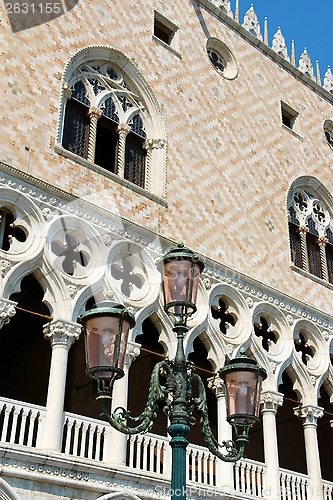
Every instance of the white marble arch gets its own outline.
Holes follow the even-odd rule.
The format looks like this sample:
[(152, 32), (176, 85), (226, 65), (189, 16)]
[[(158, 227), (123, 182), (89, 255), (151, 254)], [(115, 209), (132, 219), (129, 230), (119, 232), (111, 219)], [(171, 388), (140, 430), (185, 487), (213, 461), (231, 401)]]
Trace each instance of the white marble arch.
[(9, 484), (4, 479), (0, 478), (0, 500), (22, 500), (21, 498)]
[(113, 493), (108, 493), (102, 496), (97, 498), (96, 500), (141, 500), (140, 497), (137, 496), (126, 492), (111, 492)]

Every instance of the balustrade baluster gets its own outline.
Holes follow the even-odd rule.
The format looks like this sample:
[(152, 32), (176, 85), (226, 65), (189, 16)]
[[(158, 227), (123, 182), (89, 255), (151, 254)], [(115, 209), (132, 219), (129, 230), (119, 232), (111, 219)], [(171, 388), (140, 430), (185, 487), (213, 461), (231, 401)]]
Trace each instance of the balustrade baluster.
[(18, 435), (18, 444), (23, 445), (24, 445), (24, 439), (25, 435), (26, 423), (28, 416), (31, 413), (25, 408), (24, 407), (21, 411), (21, 420), (20, 427)]
[(71, 437), (72, 433), (72, 422), (68, 419), (67, 418), (65, 425), (67, 428), (66, 437), (65, 452), (66, 454), (70, 454)]
[(12, 414), (12, 423), (9, 440), (10, 443), (14, 443), (15, 442), (15, 438), (17, 427), (17, 421), (20, 410), (15, 406), (14, 406), (11, 412)]
[(96, 445), (95, 456), (95, 460), (99, 460), (100, 458), (100, 456), (103, 451), (101, 444), (101, 440), (102, 432), (100, 428), (98, 427), (96, 427)]
[(148, 471), (148, 446), (150, 446), (150, 441), (145, 435), (142, 442), (142, 449), (143, 447), (142, 456), (142, 468), (144, 471)]
[(129, 455), (128, 460), (129, 466), (130, 468), (134, 468), (134, 450), (136, 436), (130, 435), (128, 439), (129, 443)]
[(1, 441), (5, 442), (6, 440), (8, 427), (8, 423), (10, 412), (10, 410), (7, 404), (3, 406), (4, 410), (4, 419), (2, 431), (1, 436)]
[(240, 490), (240, 463), (238, 462), (237, 461), (234, 465), (234, 488), (238, 493)]

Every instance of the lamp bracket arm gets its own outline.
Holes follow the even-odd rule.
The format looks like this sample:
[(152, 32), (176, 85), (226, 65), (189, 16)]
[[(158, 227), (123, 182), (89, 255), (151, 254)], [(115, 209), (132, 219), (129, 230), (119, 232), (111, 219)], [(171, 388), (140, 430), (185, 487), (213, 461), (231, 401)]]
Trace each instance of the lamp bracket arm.
[[(219, 444), (212, 431), (210, 426), (208, 412), (206, 393), (204, 385), (201, 378), (195, 372), (192, 376), (191, 380), (197, 382), (199, 389), (199, 393), (197, 398), (192, 398), (191, 403), (189, 408), (189, 412), (194, 420), (193, 414), (194, 410), (198, 414), (204, 439), (209, 450), (213, 454), (223, 461), (228, 462), (234, 462), (240, 459), (243, 455), (246, 441), (238, 438), (235, 442), (231, 440), (224, 441), (220, 444)], [(219, 448), (225, 448), (227, 454), (222, 454), (219, 450)]]
[[(145, 433), (150, 431), (156, 418), (161, 406), (164, 404), (164, 410), (169, 404), (167, 387), (161, 383), (161, 377), (165, 378), (169, 376), (170, 369), (168, 365), (164, 360), (155, 365), (151, 375), (148, 398), (145, 408), (142, 413), (138, 416), (133, 417), (128, 410), (121, 407), (116, 408), (112, 414), (108, 413), (106, 400), (102, 400), (102, 406), (103, 412), (111, 426), (123, 433), (128, 435)], [(131, 427), (127, 425), (127, 421), (140, 422), (137, 426)]]

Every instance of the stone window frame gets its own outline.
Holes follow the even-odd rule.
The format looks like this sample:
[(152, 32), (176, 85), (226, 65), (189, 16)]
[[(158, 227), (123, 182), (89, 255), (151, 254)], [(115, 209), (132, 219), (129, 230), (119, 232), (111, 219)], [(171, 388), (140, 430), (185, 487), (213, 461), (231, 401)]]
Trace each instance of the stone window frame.
[[(292, 134), (299, 139), (303, 140), (302, 134), (301, 125), (300, 113), (295, 109), (284, 101), (280, 100), (280, 108), (281, 124), (282, 128)], [(289, 124), (286, 122), (289, 121)]]
[[(57, 133), (54, 148), (56, 152), (77, 162), (92, 170), (97, 172), (148, 197), (164, 203), (166, 196), (166, 129), (161, 109), (152, 91), (142, 75), (132, 61), (125, 56), (121, 51), (108, 46), (88, 46), (76, 53), (68, 62), (63, 73), (59, 110)], [(90, 160), (65, 149), (62, 144), (65, 114), (67, 101), (71, 95), (69, 84), (75, 82), (75, 74), (83, 64), (95, 61), (101, 61), (117, 67), (124, 77), (125, 85), (130, 87), (129, 91), (137, 95), (138, 109), (141, 117), (144, 122), (147, 137), (144, 146), (146, 150), (145, 182), (143, 187), (137, 185), (124, 178), (124, 158), (121, 166), (119, 159), (117, 174), (109, 171)], [(120, 135), (123, 130), (123, 143), (130, 128), (124, 123)], [(97, 114), (92, 112), (92, 119), (97, 121), (101, 113), (98, 107)], [(105, 95), (101, 100), (100, 105), (105, 101)], [(95, 107), (89, 109), (94, 111)], [(119, 135), (119, 143), (121, 138)]]
[[(179, 57), (181, 57), (180, 31), (179, 27), (169, 19), (156, 10), (154, 10), (153, 16), (153, 20), (152, 39), (157, 43), (161, 45)], [(168, 42), (166, 42), (157, 36), (156, 37), (155, 33), (156, 24), (159, 24), (161, 28), (165, 27), (165, 30), (169, 32)]]
[[(218, 39), (214, 37), (210, 37), (206, 43), (206, 50), (208, 57), (211, 64), (218, 73), (224, 78), (228, 80), (232, 80), (236, 78), (238, 74), (238, 66), (235, 57), (233, 53), (225, 43)], [(224, 67), (223, 70), (216, 66), (213, 61), (209, 53), (210, 50), (214, 51), (218, 55), (222, 62)]]

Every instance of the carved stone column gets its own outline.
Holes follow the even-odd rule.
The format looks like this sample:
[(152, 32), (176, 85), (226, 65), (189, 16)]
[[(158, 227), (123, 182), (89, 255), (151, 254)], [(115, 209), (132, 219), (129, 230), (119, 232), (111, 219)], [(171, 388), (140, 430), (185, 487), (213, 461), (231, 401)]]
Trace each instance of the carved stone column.
[[(133, 361), (140, 353), (140, 349), (141, 345), (135, 342), (129, 342), (127, 348), (125, 359), (124, 372), (125, 373), (124, 377), (114, 382), (112, 404), (111, 408), (113, 412), (118, 406), (127, 409), (128, 395), (128, 389), (129, 369)], [(105, 460), (110, 463), (126, 465), (127, 435), (124, 434), (112, 428), (111, 431), (111, 446), (109, 450), (105, 450), (107, 454)]]
[(310, 497), (314, 500), (323, 500), (323, 488), (319, 453), (317, 435), (317, 419), (323, 417), (323, 408), (316, 406), (308, 405), (307, 406), (303, 406), (294, 409), (294, 413), (301, 419), (304, 431), (305, 448), (306, 452), (307, 472), (310, 477), (311, 486)]
[(325, 247), (328, 242), (328, 239), (323, 236), (318, 238), (317, 242), (319, 246), (320, 254), (320, 262), (322, 274), (322, 278), (327, 281), (329, 280), (326, 253)]
[(2, 298), (1, 300), (0, 298), (0, 330), (5, 324), (9, 323), (10, 319), (15, 315), (16, 311), (15, 307), (17, 303), (8, 299), (6, 299)]
[(271, 391), (266, 391), (262, 393), (261, 400), (261, 408), (263, 423), (264, 457), (265, 456), (266, 471), (265, 478), (265, 498), (279, 500), (281, 495), (280, 492), (279, 469), (278, 448), (276, 424), (276, 414), (279, 406), (282, 406), (283, 402), (283, 394)]
[[(217, 399), (217, 436), (218, 442), (226, 441), (232, 439), (232, 428), (226, 419), (227, 414), (226, 410), (225, 389), (223, 380), (217, 375), (209, 379), (208, 380), (208, 387), (214, 392)], [(216, 487), (221, 488), (232, 490), (234, 486), (233, 483), (233, 464), (217, 460), (216, 466)]]
[(117, 164), (117, 173), (120, 177), (124, 178), (125, 166), (125, 160), (126, 142), (126, 138), (128, 134), (131, 130), (131, 127), (128, 125), (124, 125), (124, 124), (118, 126), (117, 131), (119, 135), (118, 151)]
[(161, 139), (147, 139), (143, 145), (143, 148), (146, 149), (147, 153), (146, 159), (145, 178), (145, 188), (149, 191), (151, 191), (152, 187), (152, 168), (153, 150), (156, 149), (163, 149), (165, 144), (165, 141)]
[(307, 249), (306, 235), (309, 231), (308, 227), (304, 226), (300, 226), (298, 230), (300, 237), (301, 251), (302, 267), (305, 271), (309, 272), (309, 265)]
[(45, 449), (60, 451), (63, 431), (63, 408), (67, 369), (68, 351), (74, 341), (78, 339), (81, 331), (81, 325), (74, 323), (60, 320), (56, 320), (49, 323), (44, 326), (44, 337), (50, 340), (52, 349), (51, 362), (48, 389), (46, 408), (46, 415), (44, 420), (41, 447)]
[(94, 107), (91, 107), (88, 112), (88, 115), (90, 119), (89, 138), (87, 158), (90, 162), (94, 163), (95, 159), (96, 140), (97, 128), (97, 122), (99, 118), (100, 118), (102, 114), (102, 110), (98, 108)]

